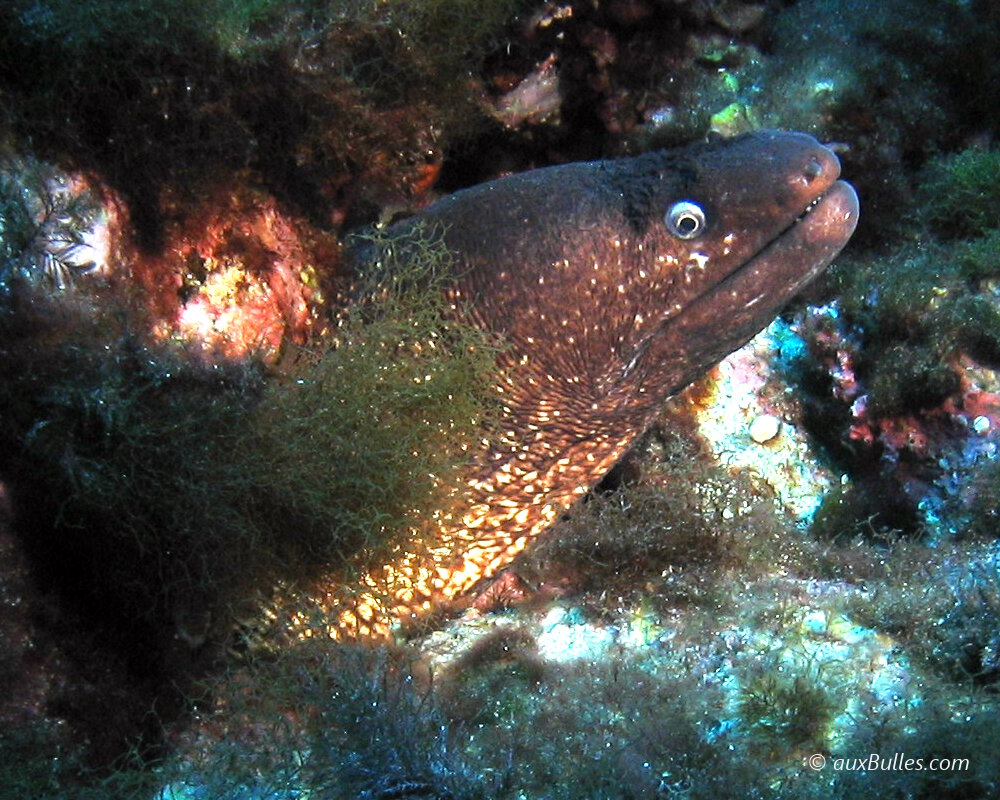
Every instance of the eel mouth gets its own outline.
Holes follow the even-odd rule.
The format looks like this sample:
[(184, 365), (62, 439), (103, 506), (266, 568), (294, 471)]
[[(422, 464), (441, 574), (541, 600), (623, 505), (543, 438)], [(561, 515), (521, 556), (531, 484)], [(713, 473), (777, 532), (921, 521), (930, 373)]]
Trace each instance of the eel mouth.
[(686, 313), (694, 321), (703, 314), (690, 313), (700, 306), (717, 319), (720, 314), (726, 314), (732, 327), (749, 324), (763, 314), (772, 314), (823, 272), (852, 236), (858, 222), (859, 202), (855, 190), (847, 181), (835, 180), (824, 193), (812, 200), (791, 224), (740, 267), (702, 295)]
[(689, 351), (695, 342), (712, 342), (711, 353), (706, 356), (705, 363), (711, 363), (739, 347), (765, 326), (776, 313), (825, 269), (847, 243), (856, 228), (859, 211), (858, 197), (852, 186), (843, 180), (834, 180), (824, 192), (812, 200), (793, 222), (740, 267), (703, 293), (680, 313), (670, 319), (640, 347), (626, 372), (630, 371), (642, 358), (654, 339), (671, 342), (681, 352)]
[(844, 180), (835, 180), (828, 189), (809, 204), (793, 223), (711, 293), (721, 290), (743, 298), (744, 308), (751, 308), (766, 299), (773, 305), (782, 305), (821, 273), (844, 247), (856, 229), (859, 213), (859, 200), (853, 187)]

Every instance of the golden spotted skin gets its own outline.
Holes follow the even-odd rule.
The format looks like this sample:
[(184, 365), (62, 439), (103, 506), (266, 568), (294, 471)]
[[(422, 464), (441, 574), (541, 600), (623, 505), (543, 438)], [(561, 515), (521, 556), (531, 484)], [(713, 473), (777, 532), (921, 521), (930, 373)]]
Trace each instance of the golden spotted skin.
[[(404, 554), (384, 574), (367, 579), (374, 592), (342, 620), (367, 632), (385, 632), (387, 622), (417, 612), (435, 599), (453, 597), (503, 566), (577, 498), (595, 485), (653, 420), (664, 401), (763, 328), (789, 299), (824, 269), (851, 236), (857, 221), (857, 198), (849, 185), (837, 180), (840, 164), (832, 152), (804, 134), (764, 131), (734, 139), (618, 160), (571, 164), (526, 172), (479, 185), (442, 199), (417, 216), (387, 229), (400, 242), (417, 227), (439, 231), (455, 258), (455, 283), (449, 298), (454, 312), (501, 336), (507, 345), (513, 379), (502, 385), (505, 435), (482, 454), (470, 483), (475, 498), (463, 519), (443, 524), (439, 546), (429, 555)], [(663, 217), (681, 200), (694, 202), (704, 210), (705, 230), (686, 240), (671, 233)], [(391, 596), (387, 603), (374, 598), (384, 585)]]

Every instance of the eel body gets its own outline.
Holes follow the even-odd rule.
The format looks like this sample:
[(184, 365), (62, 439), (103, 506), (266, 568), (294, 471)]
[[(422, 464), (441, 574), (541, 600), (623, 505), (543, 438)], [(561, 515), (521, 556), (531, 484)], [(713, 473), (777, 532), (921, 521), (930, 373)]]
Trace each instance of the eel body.
[(806, 134), (763, 130), (736, 138), (622, 159), (562, 165), (520, 173), (457, 192), (387, 229), (389, 240), (403, 241), (418, 230), (437, 230), (454, 258), (455, 272), (448, 299), (455, 312), (502, 338), (516, 379), (501, 386), (504, 407), (503, 434), (481, 454), (469, 483), (474, 498), (463, 517), (444, 529), (431, 555), (406, 555), (369, 583), (371, 589), (343, 621), (363, 632), (386, 631), (386, 623), (426, 609), (435, 599), (454, 597), (505, 565), (577, 498), (595, 485), (654, 420), (664, 401), (765, 327), (777, 311), (827, 266), (855, 231), (859, 205), (853, 187), (839, 179), (840, 165), (834, 153)]

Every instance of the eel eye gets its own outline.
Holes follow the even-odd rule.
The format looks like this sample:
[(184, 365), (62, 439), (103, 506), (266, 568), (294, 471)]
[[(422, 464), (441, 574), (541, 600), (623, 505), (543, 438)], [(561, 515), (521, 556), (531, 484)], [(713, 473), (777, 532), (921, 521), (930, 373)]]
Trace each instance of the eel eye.
[(704, 212), (700, 206), (694, 202), (685, 200), (675, 203), (669, 210), (665, 216), (665, 222), (668, 229), (673, 235), (681, 239), (691, 239), (701, 234), (706, 226), (706, 220)]

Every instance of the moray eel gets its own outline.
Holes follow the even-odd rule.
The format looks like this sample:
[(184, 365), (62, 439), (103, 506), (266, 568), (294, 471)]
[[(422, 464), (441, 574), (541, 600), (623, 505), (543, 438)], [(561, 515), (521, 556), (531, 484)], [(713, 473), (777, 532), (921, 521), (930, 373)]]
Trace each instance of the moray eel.
[[(825, 268), (851, 237), (858, 219), (858, 201), (852, 186), (838, 179), (841, 165), (834, 153), (806, 134), (762, 130), (736, 138), (627, 158), (547, 167), (502, 178), (449, 195), (387, 230), (388, 239), (403, 242), (418, 230), (437, 230), (456, 260), (449, 300), (453, 312), (502, 337), (514, 378), (499, 386), (504, 404), (503, 434), (481, 456), (469, 484), (474, 498), (464, 517), (445, 527), (431, 554), (407, 554), (367, 582), (369, 589), (341, 621), (366, 633), (387, 631), (387, 623), (426, 609), (435, 599), (455, 597), (505, 565), (576, 499), (595, 485), (654, 420), (664, 401), (762, 329), (788, 301)], [(358, 259), (374, 258), (359, 249)]]

